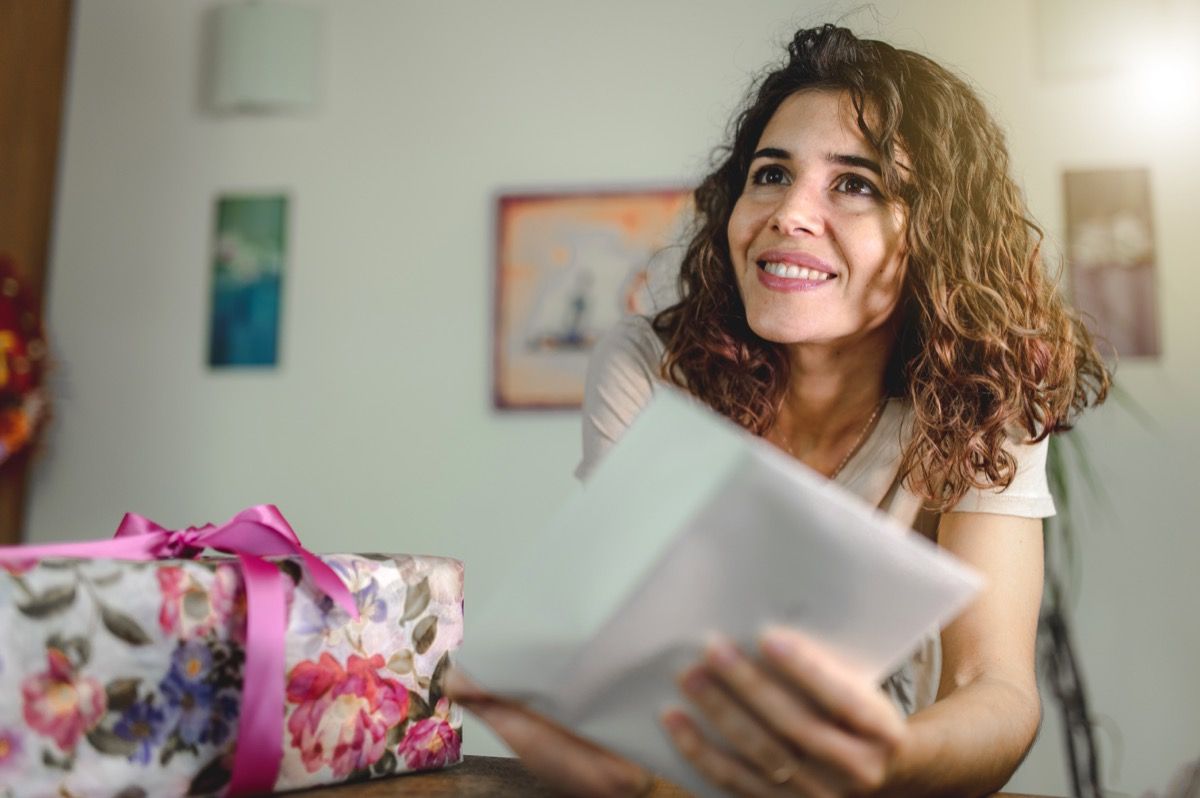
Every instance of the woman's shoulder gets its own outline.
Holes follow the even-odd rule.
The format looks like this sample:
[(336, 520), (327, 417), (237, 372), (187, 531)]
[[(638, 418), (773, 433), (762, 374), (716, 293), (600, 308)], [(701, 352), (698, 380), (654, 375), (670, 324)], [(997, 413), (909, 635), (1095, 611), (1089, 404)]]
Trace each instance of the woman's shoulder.
[(640, 315), (625, 315), (605, 333), (594, 347), (589, 363), (585, 391), (585, 411), (590, 400), (596, 399), (598, 393), (648, 398), (658, 377), (665, 348), (648, 318)]
[(589, 362), (583, 402), (583, 460), (575, 472), (580, 477), (586, 475), (606, 450), (613, 445), (652, 398), (659, 376), (664, 347), (648, 317), (637, 315), (623, 316), (597, 343)]
[(613, 358), (637, 361), (652, 366), (656, 372), (664, 351), (664, 345), (653, 327), (652, 320), (647, 316), (636, 314), (625, 314), (597, 342), (592, 355), (592, 362), (602, 362)]
[(1038, 441), (1031, 441), (1025, 433), (1013, 431), (1008, 435), (1002, 449), (1013, 457), (1016, 468), (1012, 481), (1005, 487), (970, 488), (960, 501), (952, 508), (951, 512), (978, 512), (1034, 518), (1045, 518), (1057, 514), (1046, 473), (1046, 464), (1050, 438), (1046, 437)]
[[(970, 487), (962, 499), (948, 512), (979, 512), (1037, 518), (1053, 516), (1056, 512), (1046, 473), (1049, 437), (1033, 442), (1025, 430), (1010, 430), (1002, 446), (1003, 450), (1013, 457), (1016, 467), (1013, 479), (1009, 485), (978, 488)], [(909, 441), (915, 421), (915, 411), (910, 400), (895, 400), (900, 404), (902, 440)]]

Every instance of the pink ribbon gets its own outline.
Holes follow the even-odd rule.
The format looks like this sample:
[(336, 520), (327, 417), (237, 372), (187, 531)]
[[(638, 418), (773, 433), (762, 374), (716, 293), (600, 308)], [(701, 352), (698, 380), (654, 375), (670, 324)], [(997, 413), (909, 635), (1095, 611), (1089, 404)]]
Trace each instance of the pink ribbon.
[(23, 546), (0, 547), (0, 560), (27, 561), (53, 557), (103, 558), (137, 560), (192, 559), (208, 548), (236, 555), (243, 571), (247, 608), (246, 655), (238, 735), (228, 795), (272, 793), (283, 755), (285, 672), (286, 597), (283, 573), (261, 557), (280, 555), (299, 555), (317, 587), (357, 621), (358, 611), (351, 592), (332, 569), (302, 546), (297, 535), (274, 505), (258, 505), (242, 511), (225, 524), (170, 531), (137, 514), (126, 514), (112, 539), (107, 540)]

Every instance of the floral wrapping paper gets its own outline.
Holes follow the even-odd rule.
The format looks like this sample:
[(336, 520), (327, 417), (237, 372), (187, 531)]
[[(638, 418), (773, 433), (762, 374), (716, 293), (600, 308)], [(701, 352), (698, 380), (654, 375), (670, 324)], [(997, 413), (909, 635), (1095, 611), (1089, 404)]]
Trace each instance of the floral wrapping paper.
[[(242, 695), (246, 607), (240, 567), (235, 559), (221, 557), (150, 562), (60, 559), (0, 564), (0, 797), (97, 796), (126, 798), (216, 794), (227, 784), (237, 735), (239, 708), (255, 697)], [(297, 558), (270, 558), (288, 576), (283, 758), (275, 787), (280, 791), (450, 765), (461, 761), (461, 710), (442, 696), (442, 676), (462, 637), (463, 567), (459, 561), (424, 555), (321, 555), (352, 592), (361, 617), (357, 622), (312, 585)]]

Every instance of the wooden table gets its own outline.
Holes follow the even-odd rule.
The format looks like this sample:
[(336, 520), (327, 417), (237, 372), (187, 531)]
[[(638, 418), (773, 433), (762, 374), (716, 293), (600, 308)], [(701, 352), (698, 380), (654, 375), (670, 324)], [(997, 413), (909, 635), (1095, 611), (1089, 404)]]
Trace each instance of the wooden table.
[[(462, 764), (445, 770), (403, 775), (343, 786), (319, 788), (290, 794), (300, 798), (382, 798), (393, 796), (454, 796), (458, 798), (548, 798), (555, 795), (536, 781), (521, 764), (519, 760), (502, 757), (465, 756)], [(665, 793), (660, 786), (655, 795), (687, 797), (681, 789)], [(999, 793), (995, 798), (1044, 798), (1046, 797)]]

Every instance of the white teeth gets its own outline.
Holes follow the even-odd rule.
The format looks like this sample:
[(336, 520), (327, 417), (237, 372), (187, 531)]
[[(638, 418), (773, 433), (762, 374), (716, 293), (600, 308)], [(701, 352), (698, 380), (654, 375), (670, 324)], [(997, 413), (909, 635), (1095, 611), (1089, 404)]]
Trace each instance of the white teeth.
[(813, 269), (792, 264), (768, 262), (762, 266), (766, 272), (775, 276), (793, 279), (801, 279), (811, 281), (818, 281), (832, 279), (834, 275)]

